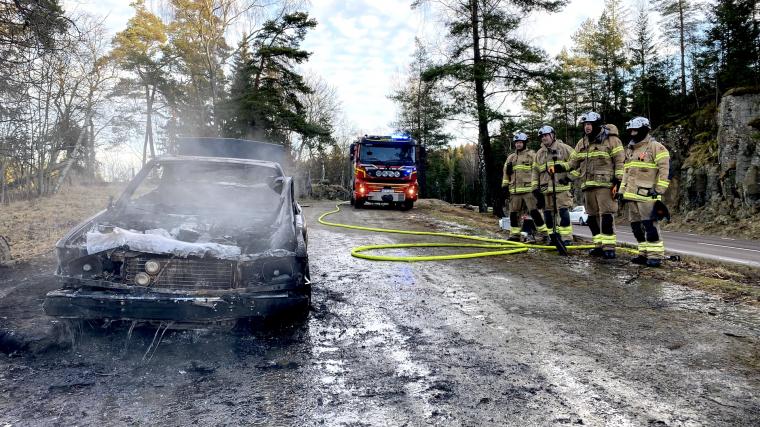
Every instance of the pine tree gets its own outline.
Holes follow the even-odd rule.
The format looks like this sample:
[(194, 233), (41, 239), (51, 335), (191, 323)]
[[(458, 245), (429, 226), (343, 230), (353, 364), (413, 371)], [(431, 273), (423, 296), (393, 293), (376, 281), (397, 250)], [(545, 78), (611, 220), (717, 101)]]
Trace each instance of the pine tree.
[(416, 49), (413, 55), (413, 60), (409, 67), (407, 78), (403, 85), (388, 97), (397, 103), (399, 107), (397, 119), (393, 124), (394, 128), (407, 132), (418, 141), (421, 147), (419, 153), (420, 157), (425, 163), (425, 167), (420, 169), (418, 176), (421, 197), (429, 197), (428, 190), (428, 173), (435, 167), (430, 163), (435, 159), (428, 157), (428, 153), (445, 146), (451, 138), (444, 130), (445, 121), (448, 116), (448, 110), (445, 105), (439, 82), (427, 81), (422, 78), (423, 72), (432, 65), (426, 49), (419, 39), (415, 39)]
[(241, 102), (245, 96), (253, 91), (253, 79), (252, 56), (249, 45), (247, 35), (244, 34), (238, 46), (237, 52), (233, 57), (231, 83), (229, 91), (230, 96), (225, 104), (225, 115), (223, 127), (224, 133), (227, 137), (242, 138), (246, 138), (247, 126), (246, 115)]
[(394, 127), (407, 132), (429, 151), (445, 146), (451, 138), (443, 129), (448, 115), (439, 84), (422, 79), (423, 72), (432, 66), (427, 49), (419, 39), (415, 39), (416, 50), (413, 54), (413, 61), (409, 67), (407, 78), (402, 87), (393, 92), (389, 97), (399, 105), (398, 119), (393, 123)]
[(639, 4), (633, 34), (633, 39), (630, 44), (630, 49), (632, 53), (631, 63), (637, 76), (632, 89), (632, 110), (639, 112), (647, 117), (652, 117), (651, 105), (652, 100), (648, 80), (650, 69), (657, 58), (652, 30), (649, 19), (650, 10), (646, 0), (642, 0)]
[(707, 50), (707, 56), (711, 62), (715, 64), (718, 90), (723, 90), (736, 86), (760, 84), (760, 29), (758, 21), (758, 0), (719, 0), (710, 15), (710, 26), (707, 32), (706, 42), (713, 47)]
[(252, 53), (249, 60), (239, 59), (240, 65), (236, 68), (235, 81), (249, 88), (233, 97), (239, 116), (234, 120), (238, 127), (231, 131), (250, 138), (283, 143), (289, 143), (288, 133), (294, 132), (306, 138), (329, 134), (328, 130), (307, 120), (303, 103), (299, 100), (300, 95), (311, 93), (311, 89), (305, 82), (303, 77), (295, 70), (295, 66), (308, 60), (310, 53), (304, 50), (300, 46), (308, 30), (313, 28), (318, 24), (303, 11), (284, 15), (281, 19), (267, 21), (253, 40)]
[(680, 93), (683, 102), (686, 98), (687, 91), (686, 74), (687, 63), (686, 58), (687, 53), (694, 42), (697, 23), (696, 20), (696, 4), (688, 0), (655, 0), (655, 6), (662, 16), (661, 26), (666, 43), (671, 44), (676, 43), (679, 50), (680, 58)]
[[(449, 0), (435, 3), (445, 11), (447, 26), (447, 36), (450, 46), (447, 63), (429, 69), (424, 76), (429, 80), (441, 79), (450, 84), (448, 93), (464, 115), (474, 118), (478, 126), (479, 190), (479, 207), (481, 212), (486, 212), (489, 202), (493, 203), (501, 173), (493, 159), (488, 124), (503, 117), (491, 105), (495, 96), (523, 87), (529, 79), (537, 74), (537, 67), (544, 59), (542, 53), (519, 38), (516, 33), (523, 15), (531, 11), (555, 11), (565, 4), (564, 0), (547, 1), (539, 0), (508, 1), (504, 0), (473, 0), (463, 1)], [(415, 5), (422, 4), (425, 0), (418, 0)]]

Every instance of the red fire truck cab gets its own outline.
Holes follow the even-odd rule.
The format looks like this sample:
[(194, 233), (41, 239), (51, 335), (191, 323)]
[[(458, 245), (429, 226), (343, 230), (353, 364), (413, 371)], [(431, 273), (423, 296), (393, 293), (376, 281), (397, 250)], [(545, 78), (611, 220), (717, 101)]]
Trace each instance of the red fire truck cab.
[(390, 136), (370, 136), (366, 135), (360, 138), (350, 146), (350, 159), (353, 167), (351, 203), (355, 208), (360, 209), (366, 203), (385, 203), (399, 207), (403, 210), (410, 210), (418, 197), (419, 187), (417, 177), (417, 161), (418, 147), (416, 141), (407, 135), (394, 134)]

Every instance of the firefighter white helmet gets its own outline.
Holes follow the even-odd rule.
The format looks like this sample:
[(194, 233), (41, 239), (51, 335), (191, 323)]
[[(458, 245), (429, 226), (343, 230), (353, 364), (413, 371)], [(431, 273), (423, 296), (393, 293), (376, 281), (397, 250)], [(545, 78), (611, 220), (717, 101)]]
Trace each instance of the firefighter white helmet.
[(550, 134), (554, 133), (554, 129), (551, 126), (547, 125), (543, 125), (538, 131), (538, 135), (539, 137), (546, 134)]
[(648, 129), (652, 129), (649, 121), (647, 118), (640, 116), (636, 116), (626, 123), (626, 129), (639, 129), (643, 127)]
[(600, 114), (597, 113), (593, 111), (592, 111), (582, 114), (579, 120), (580, 123), (595, 122), (601, 122), (602, 119)]
[(513, 138), (513, 142), (519, 141), (523, 141), (523, 142), (527, 141), (528, 137), (527, 134), (526, 134), (522, 132), (517, 132), (519, 133), (514, 134)]

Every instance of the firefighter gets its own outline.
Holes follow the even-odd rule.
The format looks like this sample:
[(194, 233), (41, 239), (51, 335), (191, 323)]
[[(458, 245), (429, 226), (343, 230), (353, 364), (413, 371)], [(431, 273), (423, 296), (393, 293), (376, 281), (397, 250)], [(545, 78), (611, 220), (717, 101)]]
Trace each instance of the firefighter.
[(588, 224), (595, 247), (589, 253), (593, 256), (601, 256), (606, 259), (615, 259), (616, 236), (614, 229), (614, 215), (619, 208), (615, 196), (623, 177), (625, 156), (623, 145), (618, 136), (618, 129), (613, 125), (603, 125), (601, 115), (593, 111), (582, 115), (579, 121), (583, 124), (584, 136), (578, 142), (570, 161), (570, 177), (575, 181), (580, 183), (584, 198), (585, 209), (588, 214)]
[[(546, 230), (553, 229), (555, 224), (553, 200), (556, 196), (557, 207), (559, 212), (559, 225), (557, 229), (566, 246), (572, 243), (573, 232), (570, 220), (569, 210), (572, 206), (573, 199), (570, 191), (571, 187), (567, 172), (569, 168), (569, 161), (574, 152), (571, 147), (556, 138), (554, 130), (551, 126), (544, 125), (537, 131), (542, 144), (535, 157), (532, 175), (533, 193), (539, 203), (539, 207), (543, 208)], [(552, 180), (554, 180), (554, 194)]]
[(654, 207), (656, 202), (662, 200), (662, 195), (667, 189), (669, 185), (669, 152), (662, 144), (654, 140), (649, 134), (651, 127), (649, 120), (644, 117), (634, 117), (625, 125), (630, 135), (630, 141), (625, 150), (625, 171), (620, 189), (617, 195), (619, 201), (623, 202), (623, 209), (627, 212), (633, 233), (638, 243), (639, 255), (631, 261), (637, 264), (646, 265), (650, 267), (660, 267), (664, 254), (664, 243), (658, 230)]
[[(513, 136), (514, 152), (509, 155), (504, 165), (502, 186), (503, 198), (509, 197), (510, 236), (508, 240), (515, 241), (521, 241), (521, 228), (519, 219), (524, 209), (529, 213), (532, 219), (528, 221), (535, 223), (536, 238), (544, 242), (547, 238), (547, 228), (537, 208), (537, 201), (531, 193), (536, 184), (532, 181), (532, 169), (535, 156), (535, 152), (527, 148), (527, 142), (528, 136), (521, 132)], [(525, 224), (527, 228), (532, 229), (531, 224)]]

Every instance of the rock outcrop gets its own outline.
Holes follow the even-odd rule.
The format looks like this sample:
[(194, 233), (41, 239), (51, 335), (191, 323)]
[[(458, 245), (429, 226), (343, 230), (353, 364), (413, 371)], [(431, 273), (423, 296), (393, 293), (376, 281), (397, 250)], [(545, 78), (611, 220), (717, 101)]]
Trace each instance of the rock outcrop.
[(703, 215), (706, 209), (716, 221), (729, 222), (736, 219), (743, 219), (760, 212), (760, 88), (752, 89), (738, 89), (727, 92), (718, 106), (707, 106), (686, 119), (663, 126), (655, 130), (655, 137), (662, 142), (671, 150), (672, 162), (672, 183), (665, 200), (684, 215)]

